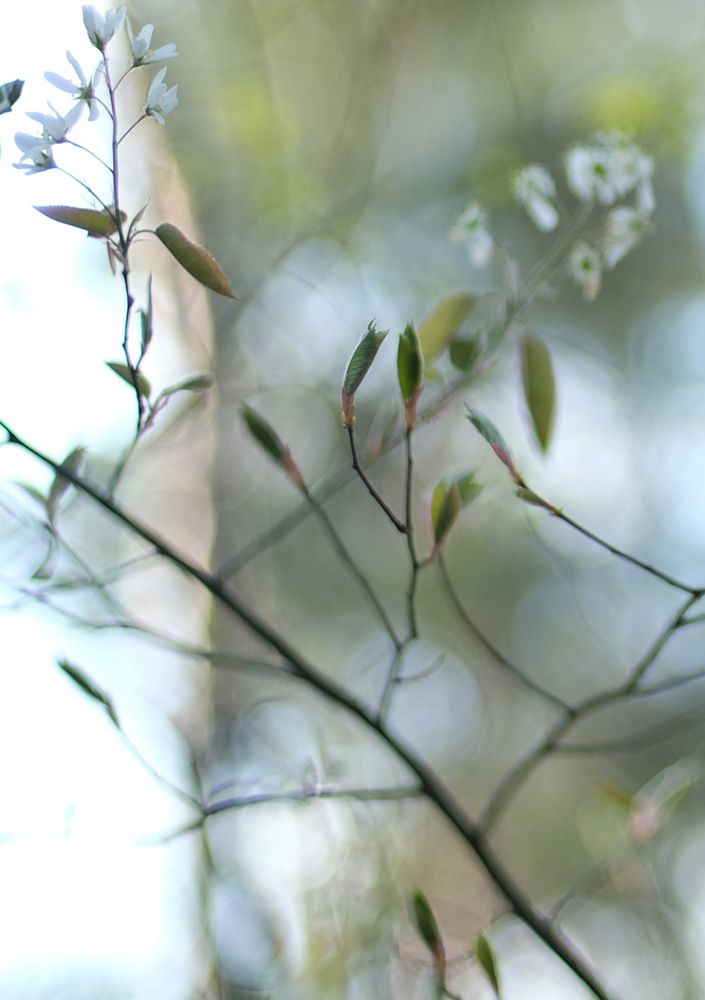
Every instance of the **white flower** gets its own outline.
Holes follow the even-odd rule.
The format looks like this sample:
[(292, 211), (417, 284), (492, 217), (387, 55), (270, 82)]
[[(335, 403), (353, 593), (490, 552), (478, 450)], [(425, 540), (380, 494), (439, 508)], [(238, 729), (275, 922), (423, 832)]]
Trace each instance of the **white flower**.
[(68, 60), (77, 74), (79, 82), (75, 83), (53, 72), (45, 72), (44, 76), (52, 85), (65, 92), (73, 95), (80, 101), (85, 101), (89, 108), (89, 121), (95, 120), (99, 114), (99, 106), (94, 97), (94, 91), (105, 69), (102, 63), (96, 68), (91, 81), (87, 80), (80, 65), (68, 50), (66, 54)]
[(123, 6), (116, 10), (107, 11), (104, 18), (93, 5), (86, 5), (82, 7), (84, 25), (92, 44), (102, 52), (105, 45), (123, 25), (128, 7)]
[[(36, 145), (36, 137), (23, 133), (17, 133), (14, 138), (23, 155), (19, 162), (12, 164), (15, 168), (25, 170), (28, 175), (43, 171), (52, 168), (55, 164), (51, 150)], [(24, 140), (29, 140), (25, 144)]]
[(577, 146), (567, 152), (565, 162), (568, 185), (575, 195), (584, 202), (595, 197), (604, 205), (610, 205), (633, 190), (637, 191), (637, 200), (644, 211), (651, 213), (655, 207), (651, 179), (653, 160), (644, 154), (638, 146), (621, 132), (595, 135), (595, 144), (590, 146)]
[(575, 282), (582, 287), (584, 298), (591, 300), (595, 298), (599, 291), (601, 280), (601, 261), (598, 252), (584, 241), (577, 241), (571, 250), (568, 260), (569, 270)]
[(516, 198), (524, 207), (537, 228), (544, 232), (549, 232), (555, 229), (560, 220), (559, 213), (550, 199), (555, 197), (556, 192), (555, 183), (546, 169), (536, 164), (525, 167), (516, 177), (514, 183), (514, 190)]
[(51, 104), (47, 102), (54, 115), (48, 115), (36, 112), (29, 112), (25, 115), (43, 125), (43, 135), (35, 141), (43, 148), (47, 148), (52, 145), (63, 141), (66, 135), (79, 119), (82, 112), (82, 103), (76, 104), (65, 116), (61, 116)]
[(131, 45), (133, 60), (133, 67), (135, 67), (178, 56), (175, 44), (170, 43), (152, 51), (150, 47), (154, 26), (150, 24), (146, 25), (139, 34), (135, 37), (130, 21), (127, 17), (126, 26)]
[(486, 226), (487, 215), (477, 202), (473, 202), (459, 218), (451, 231), (451, 239), (456, 242), (465, 244), (469, 256), (473, 264), (478, 267), (483, 267), (488, 263), (494, 252), (495, 247), (493, 239)]
[(172, 111), (179, 103), (177, 96), (178, 84), (168, 90), (163, 81), (168, 69), (164, 67), (156, 76), (151, 84), (143, 110), (145, 115), (152, 115), (160, 124), (164, 124), (164, 117)]
[(640, 210), (623, 206), (615, 209), (607, 215), (605, 237), (603, 245), (603, 261), (607, 268), (614, 268), (639, 241), (648, 225), (648, 215)]

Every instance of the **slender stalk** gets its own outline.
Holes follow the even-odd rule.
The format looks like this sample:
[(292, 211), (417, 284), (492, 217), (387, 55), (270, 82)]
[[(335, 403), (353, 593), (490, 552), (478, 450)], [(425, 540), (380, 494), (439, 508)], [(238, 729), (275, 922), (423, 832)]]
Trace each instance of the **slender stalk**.
[(378, 493), (365, 474), (358, 460), (354, 439), (354, 431), (353, 427), (347, 427), (352, 457), (352, 467), (365, 485), (371, 495), (384, 512), (389, 519), (400, 533), (406, 532), (406, 525), (400, 521)]
[(555, 511), (554, 516), (563, 521), (588, 538), (614, 555), (640, 568), (675, 588), (700, 597), (705, 593), (702, 588), (694, 588), (687, 585), (667, 574), (617, 548), (582, 526), (566, 515), (561, 511)]
[(634, 696), (638, 690), (637, 685), (672, 636), (682, 625), (685, 614), (702, 596), (698, 593), (688, 597), (658, 636), (645, 655), (630, 672), (625, 682), (617, 688), (595, 696), (576, 706), (567, 708), (542, 741), (509, 772), (495, 790), (488, 803), (480, 820), (480, 829), (485, 835), (489, 832), (529, 777), (546, 758), (559, 748), (559, 741), (578, 721), (610, 704)]
[(325, 528), (335, 547), (341, 560), (347, 567), (353, 575), (371, 603), (380, 621), (391, 639), (396, 651), (401, 648), (401, 642), (381, 602), (367, 578), (349, 553), (331, 519), (323, 507), (312, 495), (305, 486), (302, 492)]
[(324, 789), (308, 790), (304, 789), (296, 790), (287, 793), (254, 795), (237, 798), (224, 799), (205, 807), (203, 811), (206, 818), (229, 810), (245, 808), (256, 805), (284, 802), (291, 803), (307, 803), (320, 799), (338, 799), (360, 801), (395, 801), (423, 796), (423, 791), (418, 785), (407, 787), (348, 790), (340, 789), (336, 790)]
[(450, 577), (443, 553), (439, 549), (436, 558), (440, 573), (449, 595), (459, 617), (468, 629), (479, 641), (490, 654), (497, 664), (503, 668), (511, 677), (524, 687), (560, 708), (567, 711), (570, 707), (563, 700), (535, 682), (506, 658), (482, 632), (469, 616), (462, 603)]
[(417, 557), (413, 536), (412, 509), (412, 487), (413, 465), (412, 442), (413, 428), (407, 428), (406, 435), (406, 464), (405, 487), (405, 528), (408, 552), (411, 566), (407, 597), (408, 631), (408, 642), (418, 638), (418, 625), (416, 609), (416, 591), (420, 564)]
[(386, 728), (370, 710), (342, 685), (322, 673), (305, 659), (267, 623), (242, 603), (222, 582), (175, 549), (164, 539), (129, 515), (111, 499), (82, 478), (20, 438), (5, 422), (0, 422), (10, 441), (52, 468), (111, 514), (133, 533), (150, 544), (169, 561), (199, 582), (261, 640), (277, 652), (289, 663), (293, 674), (312, 689), (344, 710), (380, 739), (415, 776), (423, 794), (443, 814), (474, 853), (514, 914), (528, 926), (592, 991), (599, 1000), (610, 1000), (609, 995), (588, 966), (544, 916), (537, 911), (506, 869), (485, 838), (481, 829), (468, 815), (435, 771)]

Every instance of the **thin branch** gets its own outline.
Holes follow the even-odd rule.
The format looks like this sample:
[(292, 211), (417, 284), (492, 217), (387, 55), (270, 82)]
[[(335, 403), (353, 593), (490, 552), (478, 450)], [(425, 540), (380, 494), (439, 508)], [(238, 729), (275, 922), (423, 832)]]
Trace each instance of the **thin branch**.
[(305, 486), (302, 492), (325, 528), (335, 547), (341, 560), (347, 567), (356, 579), (361, 588), (367, 596), (384, 628), (390, 637), (397, 652), (401, 647), (401, 642), (381, 602), (367, 578), (348, 551), (331, 519), (323, 507), (312, 495)]
[(416, 590), (420, 565), (417, 556), (413, 536), (412, 511), (412, 487), (413, 465), (412, 442), (413, 427), (406, 430), (406, 463), (405, 486), (405, 528), (407, 545), (411, 567), (407, 597), (408, 631), (408, 642), (418, 638), (418, 626), (416, 610)]
[(209, 817), (229, 810), (270, 803), (309, 803), (318, 799), (338, 799), (358, 801), (395, 801), (421, 797), (425, 794), (419, 785), (409, 787), (349, 790), (341, 789), (336, 790), (328, 789), (307, 790), (303, 789), (277, 794), (262, 794), (221, 800), (204, 808), (204, 816)]
[(405, 533), (407, 529), (405, 524), (399, 520), (375, 489), (365, 474), (358, 460), (357, 454), (354, 441), (354, 428), (351, 426), (347, 428), (351, 450), (352, 458), (352, 466), (368, 490), (370, 494), (384, 512), (389, 519), (400, 533)]
[(484, 634), (469, 616), (462, 603), (450, 577), (443, 553), (439, 550), (436, 557), (441, 576), (458, 615), (468, 629), (490, 654), (497, 664), (501, 667), (519, 684), (565, 711), (570, 707), (563, 700), (535, 682), (505, 657)]
[(112, 500), (81, 477), (21, 439), (6, 423), (0, 421), (11, 442), (52, 468), (114, 516), (133, 533), (148, 542), (168, 560), (198, 581), (253, 632), (290, 664), (294, 675), (325, 698), (337, 705), (375, 734), (415, 775), (423, 793), (447, 819), (475, 854), (499, 892), (505, 897), (512, 912), (530, 928), (592, 991), (599, 1000), (611, 1000), (608, 993), (578, 954), (534, 907), (490, 846), (478, 825), (468, 815), (435, 771), (387, 729), (371, 711), (350, 692), (335, 680), (326, 676), (304, 658), (267, 623), (229, 591), (222, 582), (173, 548), (167, 541), (129, 515)]
[(656, 724), (640, 732), (615, 740), (589, 744), (580, 744), (576, 743), (560, 744), (555, 747), (555, 752), (563, 754), (592, 754), (596, 755), (611, 753), (630, 753), (649, 748), (660, 742), (664, 742), (670, 739), (681, 735), (685, 731), (705, 723), (702, 708), (698, 708), (697, 712), (686, 714), (668, 721)]
[(617, 548), (579, 524), (561, 511), (551, 511), (555, 517), (563, 521), (588, 538), (614, 555), (640, 568), (671, 586), (693, 595), (699, 599), (705, 592), (702, 588), (691, 587), (686, 584)]
[(702, 596), (699, 592), (687, 598), (652, 644), (645, 656), (635, 665), (624, 683), (617, 688), (588, 699), (582, 703), (566, 710), (535, 749), (518, 762), (497, 787), (490, 799), (480, 820), (480, 829), (485, 835), (493, 827), (512, 799), (539, 765), (558, 748), (560, 739), (572, 728), (575, 723), (590, 714), (618, 701), (635, 696), (638, 690), (636, 685), (677, 629), (681, 627), (686, 612)]

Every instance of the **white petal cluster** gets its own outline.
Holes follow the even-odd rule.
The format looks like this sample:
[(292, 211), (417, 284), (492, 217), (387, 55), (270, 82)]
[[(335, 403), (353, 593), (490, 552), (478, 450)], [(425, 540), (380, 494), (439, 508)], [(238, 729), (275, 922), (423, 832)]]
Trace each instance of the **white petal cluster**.
[(52, 85), (65, 92), (71, 94), (79, 101), (83, 101), (89, 106), (89, 121), (95, 120), (99, 114), (99, 104), (94, 95), (95, 90), (104, 71), (104, 67), (102, 63), (97, 67), (90, 81), (86, 77), (78, 62), (68, 50), (66, 55), (78, 78), (78, 84), (54, 72), (45, 72), (44, 76)]
[(93, 5), (86, 5), (82, 7), (84, 25), (92, 44), (102, 52), (106, 43), (122, 28), (126, 17), (127, 7), (123, 6), (116, 10), (107, 11), (104, 17)]
[(545, 168), (537, 164), (533, 164), (520, 171), (515, 178), (514, 185), (514, 192), (517, 199), (524, 207), (532, 220), (539, 230), (546, 232), (553, 231), (559, 223), (560, 217), (558, 212), (552, 201), (556, 194), (556, 188), (552, 177)]
[[(63, 141), (70, 130), (78, 120), (82, 111), (82, 106), (79, 102), (65, 117), (59, 114), (53, 106), (48, 104), (53, 113), (49, 115), (36, 112), (28, 112), (26, 116), (42, 125), (42, 136), (34, 136), (27, 133), (19, 132), (15, 134), (15, 141), (22, 154), (19, 163), (14, 165), (21, 169), (26, 169), (24, 161), (30, 161), (39, 171), (54, 165), (51, 153), (52, 146)], [(29, 172), (37, 172), (33, 168)]]
[(643, 210), (622, 206), (613, 210), (607, 217), (602, 250), (604, 266), (611, 269), (617, 265), (632, 248), (638, 244), (649, 223), (649, 216)]
[(134, 67), (145, 65), (158, 61), (178, 56), (175, 44), (169, 43), (155, 50), (150, 49), (154, 26), (150, 24), (146, 25), (136, 37), (128, 17), (125, 22), (130, 42)]
[(164, 116), (168, 115), (179, 103), (177, 95), (178, 85), (168, 89), (163, 81), (167, 72), (167, 67), (163, 67), (155, 77), (151, 84), (143, 110), (144, 114), (155, 118), (159, 124), (164, 124)]
[(487, 227), (487, 217), (486, 213), (477, 202), (472, 202), (456, 222), (451, 231), (451, 239), (455, 242), (464, 244), (472, 263), (478, 267), (484, 267), (492, 257), (495, 247), (494, 241)]
[(651, 177), (653, 170), (653, 160), (644, 154), (638, 146), (621, 132), (596, 134), (594, 144), (587, 146), (575, 146), (565, 155), (565, 164), (568, 186), (579, 199), (585, 201), (594, 199), (607, 207), (631, 192), (635, 192), (638, 205), (644, 211), (650, 214), (655, 206)]
[(595, 298), (600, 288), (602, 273), (602, 262), (600, 254), (585, 241), (577, 241), (571, 249), (568, 260), (569, 270), (573, 279), (583, 290), (583, 297), (590, 300)]

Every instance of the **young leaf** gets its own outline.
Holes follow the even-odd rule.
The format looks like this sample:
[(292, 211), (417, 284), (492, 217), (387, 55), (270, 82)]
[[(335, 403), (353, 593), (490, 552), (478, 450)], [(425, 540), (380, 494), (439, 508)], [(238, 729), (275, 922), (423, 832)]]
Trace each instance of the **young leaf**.
[[(57, 473), (50, 489), (46, 502), (46, 508), (49, 516), (49, 520), (53, 521), (58, 503), (70, 486), (70, 481), (59, 473)], [(85, 450), (83, 447), (77, 447), (67, 456), (61, 464), (70, 472), (74, 473), (78, 473), (83, 457)]]
[(452, 340), (449, 353), (450, 360), (454, 367), (463, 372), (469, 371), (477, 358), (479, 353), (479, 346), (476, 340), (463, 338)]
[[(106, 365), (134, 389), (135, 383), (133, 377), (133, 373), (126, 364), (119, 362), (106, 362)], [(151, 392), (151, 386), (147, 378), (141, 372), (137, 371), (136, 376), (137, 388), (141, 397), (148, 398)]]
[(251, 435), (270, 456), (280, 465), (284, 463), (285, 454), (287, 450), (272, 427), (262, 417), (249, 407), (246, 406), (240, 411)]
[(468, 506), (482, 492), (483, 486), (475, 478), (474, 472), (469, 472), (465, 474), (457, 477), (454, 481), (458, 488), (462, 507)]
[(88, 677), (77, 667), (67, 661), (57, 661), (57, 665), (65, 673), (87, 694), (106, 708), (111, 719), (118, 728), (120, 727), (114, 707), (109, 697), (92, 683)]
[(0, 115), (9, 112), (20, 97), (24, 83), (23, 80), (16, 79), (16, 80), (0, 85)]
[(483, 934), (479, 934), (476, 943), (476, 957), (478, 962), (486, 976), (495, 993), (499, 996), (500, 988), (497, 964), (493, 949)]
[(226, 276), (213, 257), (201, 246), (192, 242), (179, 230), (167, 222), (157, 227), (155, 232), (160, 240), (188, 273), (203, 285), (224, 296), (235, 299), (236, 297)]
[(443, 947), (441, 937), (435, 917), (425, 896), (421, 891), (417, 889), (412, 896), (413, 916), (419, 934), (431, 952), (435, 955), (442, 951)]
[(494, 424), (486, 417), (478, 411), (467, 407), (467, 418), (481, 435), (491, 446), (497, 456), (508, 468), (518, 486), (524, 486), (523, 480), (515, 468), (507, 445)]
[(371, 366), (382, 343), (387, 335), (388, 331), (378, 331), (372, 321), (355, 349), (346, 370), (343, 386), (343, 391), (349, 398), (353, 397)]
[(542, 451), (546, 453), (549, 445), (555, 409), (556, 393), (554, 372), (549, 352), (541, 340), (531, 335), (524, 335), (521, 344), (522, 374), (524, 393), (528, 411), (532, 421), (537, 441)]
[(113, 234), (118, 230), (114, 218), (107, 213), (93, 209), (89, 209), (64, 206), (34, 206), (36, 210), (55, 221), (85, 230), (90, 236), (103, 237)]
[(397, 359), (398, 380), (402, 395), (405, 401), (409, 401), (420, 387), (423, 373), (423, 357), (417, 334), (413, 326), (409, 323), (400, 336)]
[(153, 334), (153, 318), (152, 295), (152, 276), (150, 273), (147, 283), (147, 310), (140, 309), (141, 327), (141, 335), (142, 353), (145, 353), (151, 341)]
[(445, 491), (442, 502), (438, 507), (438, 512), (433, 522), (434, 532), (434, 541), (437, 547), (441, 544), (450, 530), (462, 507), (460, 491), (457, 483), (453, 482)]
[(476, 296), (465, 293), (459, 293), (450, 296), (443, 300), (436, 308), (421, 324), (418, 331), (418, 337), (425, 363), (429, 363), (435, 360), (443, 351), (452, 337), (466, 319), (476, 300)]
[(211, 374), (204, 374), (190, 377), (175, 385), (162, 390), (160, 396), (164, 397), (179, 391), (201, 392), (211, 387), (214, 381), (214, 376)]

